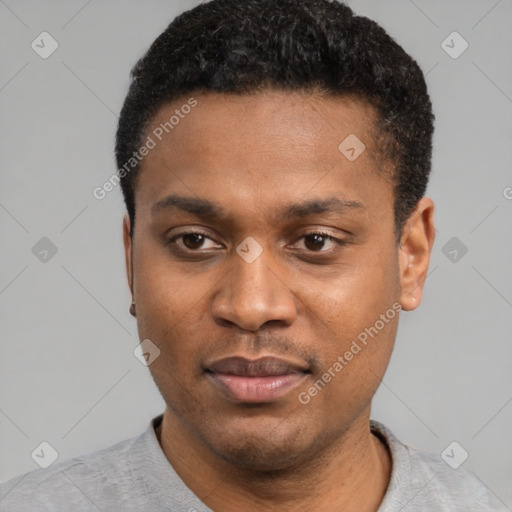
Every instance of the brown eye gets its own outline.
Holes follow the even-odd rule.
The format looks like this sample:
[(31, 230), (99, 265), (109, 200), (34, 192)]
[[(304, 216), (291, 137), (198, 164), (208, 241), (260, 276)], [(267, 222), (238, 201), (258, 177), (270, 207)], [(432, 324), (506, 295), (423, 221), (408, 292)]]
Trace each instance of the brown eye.
[(165, 245), (173, 246), (182, 251), (185, 251), (199, 253), (206, 252), (215, 249), (221, 248), (212, 238), (205, 233), (192, 231), (190, 232), (184, 232), (169, 239), (165, 242)]
[(304, 235), (299, 239), (301, 247), (300, 248), (306, 251), (324, 254), (329, 254), (334, 252), (337, 246), (339, 247), (343, 246), (345, 242), (327, 233), (319, 232), (312, 232)]
[(197, 233), (189, 233), (191, 234), (182, 235), (183, 245), (187, 248), (192, 250), (201, 248), (204, 242), (206, 237), (204, 235)]
[(306, 235), (304, 238), (305, 242), (305, 245), (308, 250), (317, 251), (322, 249), (328, 237), (324, 235), (315, 233), (315, 234)]

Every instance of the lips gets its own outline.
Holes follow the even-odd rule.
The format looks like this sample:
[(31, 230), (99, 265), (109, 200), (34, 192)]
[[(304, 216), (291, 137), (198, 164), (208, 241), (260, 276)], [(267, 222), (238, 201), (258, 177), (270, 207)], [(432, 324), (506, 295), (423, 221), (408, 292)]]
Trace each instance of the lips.
[(306, 366), (275, 357), (262, 357), (256, 360), (251, 360), (241, 357), (231, 357), (210, 363), (205, 370), (206, 375), (210, 377), (217, 390), (227, 398), (235, 402), (258, 403), (271, 402), (283, 397), (304, 380), (309, 372)]

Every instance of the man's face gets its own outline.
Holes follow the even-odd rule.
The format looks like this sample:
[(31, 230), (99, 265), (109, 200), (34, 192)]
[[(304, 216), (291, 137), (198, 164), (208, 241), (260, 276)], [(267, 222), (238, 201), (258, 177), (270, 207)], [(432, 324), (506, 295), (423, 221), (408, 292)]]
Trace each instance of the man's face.
[[(129, 271), (133, 267), (133, 284), (140, 340), (150, 339), (162, 352), (149, 368), (177, 424), (216, 455), (240, 466), (278, 468), (318, 453), (365, 415), (390, 359), (399, 317), (388, 312), (400, 299), (399, 251), (395, 242), (392, 188), (374, 144), (374, 109), (359, 100), (270, 91), (248, 96), (193, 94), (198, 104), (163, 137), (143, 160), (136, 190), (136, 224), (132, 243), (126, 239)], [(187, 102), (188, 98), (161, 109), (148, 130), (148, 136)], [(363, 146), (338, 147), (352, 133), (367, 147), (356, 159), (352, 159)]]

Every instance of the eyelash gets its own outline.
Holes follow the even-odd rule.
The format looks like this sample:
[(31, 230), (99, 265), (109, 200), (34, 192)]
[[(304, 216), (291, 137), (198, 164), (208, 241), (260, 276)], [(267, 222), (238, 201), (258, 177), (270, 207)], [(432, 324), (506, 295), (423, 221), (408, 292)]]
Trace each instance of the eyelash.
[[(320, 230), (316, 230), (304, 234), (296, 240), (300, 240), (306, 237), (311, 236), (318, 235), (326, 239), (335, 243), (340, 247), (346, 244), (346, 242), (337, 238), (326, 232)], [(213, 239), (206, 233), (202, 231), (198, 230), (196, 231), (189, 231), (182, 233), (176, 235), (166, 241), (165, 245), (167, 246), (172, 244), (176, 242), (175, 241), (188, 235), (199, 235), (213, 241)], [(200, 253), (203, 252), (199, 249), (195, 250), (181, 247), (179, 249), (184, 252), (193, 253)], [(329, 254), (333, 252), (333, 250), (329, 251), (307, 251), (313, 254)]]

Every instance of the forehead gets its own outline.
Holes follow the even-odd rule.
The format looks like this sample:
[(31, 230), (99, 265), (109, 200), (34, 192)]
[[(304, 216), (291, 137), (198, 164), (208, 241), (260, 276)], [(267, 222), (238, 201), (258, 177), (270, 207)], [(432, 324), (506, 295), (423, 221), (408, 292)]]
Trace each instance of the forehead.
[(184, 106), (191, 104), (190, 97), (185, 97), (161, 108), (150, 124), (146, 136), (153, 140), (155, 146), (142, 161), (136, 191), (137, 210), (149, 208), (169, 194), (176, 194), (213, 199), (228, 208), (242, 205), (245, 209), (270, 208), (269, 197), (273, 198), (273, 208), (280, 199), (288, 202), (307, 195), (317, 198), (337, 191), (343, 198), (364, 203), (369, 200), (389, 201), (389, 187), (383, 187), (384, 165), (378, 153), (375, 138), (376, 113), (372, 106), (354, 97), (337, 97), (275, 91), (267, 91), (251, 95), (192, 94), (195, 105), (192, 109)]
[[(162, 107), (149, 125), (148, 135), (152, 135), (158, 144), (157, 150), (169, 145), (177, 147), (187, 145), (187, 153), (179, 156), (204, 156), (211, 154), (227, 157), (235, 155), (237, 149), (243, 152), (245, 160), (252, 155), (256, 157), (265, 151), (272, 152), (277, 156), (281, 155), (287, 162), (295, 157), (300, 159), (302, 153), (307, 152), (311, 158), (324, 158), (326, 146), (337, 149), (340, 142), (348, 135), (356, 135), (363, 141), (370, 154), (376, 156), (372, 146), (375, 135), (376, 111), (369, 103), (353, 96), (335, 97), (331, 95), (310, 94), (270, 90), (254, 94), (240, 95), (211, 93), (194, 95), (194, 100), (197, 104), (193, 109), (187, 108), (190, 98), (184, 97)], [(221, 155), (219, 149), (228, 146), (230, 151)]]

